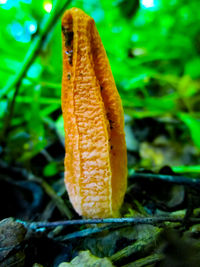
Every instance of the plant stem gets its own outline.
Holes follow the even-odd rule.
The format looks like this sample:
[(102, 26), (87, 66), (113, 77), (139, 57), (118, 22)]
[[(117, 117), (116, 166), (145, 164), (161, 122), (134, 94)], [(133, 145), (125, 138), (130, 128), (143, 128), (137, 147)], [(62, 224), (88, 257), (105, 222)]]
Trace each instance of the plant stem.
[(55, 25), (57, 21), (71, 1), (72, 0), (67, 0), (59, 10), (57, 12), (57, 5), (58, 7), (60, 0), (56, 0), (52, 10), (47, 19), (45, 16), (41, 24), (43, 26), (42, 27), (34, 37), (34, 38), (26, 55), (20, 69), (19, 70), (13, 78), (1, 91), (0, 97), (2, 97), (9, 93), (9, 91), (13, 88), (15, 88), (15, 91), (12, 100), (8, 109), (8, 113), (5, 120), (4, 129), (3, 128), (1, 139), (4, 139), (6, 136), (11, 123), (12, 118), (14, 111), (14, 109), (16, 98), (19, 92), (20, 87), (22, 80), (26, 74), (27, 71), (30, 67), (39, 53), (48, 33), (52, 30)]

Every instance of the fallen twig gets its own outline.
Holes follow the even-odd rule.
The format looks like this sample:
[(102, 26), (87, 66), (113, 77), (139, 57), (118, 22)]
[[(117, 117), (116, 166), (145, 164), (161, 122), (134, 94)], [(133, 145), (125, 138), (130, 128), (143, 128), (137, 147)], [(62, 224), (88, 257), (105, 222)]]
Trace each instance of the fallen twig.
[[(117, 224), (125, 224), (130, 223), (131, 225), (138, 224), (149, 224), (156, 225), (165, 222), (177, 222), (182, 223), (184, 222), (184, 218), (174, 217), (147, 217), (143, 218), (139, 217), (141, 218), (116, 218), (96, 219), (90, 219), (70, 220), (63, 221), (47, 222), (29, 222), (18, 220), (17, 221), (21, 223), (25, 226), (32, 229), (47, 228), (53, 228), (59, 226), (83, 225), (92, 224), (106, 224), (110, 223)], [(190, 218), (189, 222), (194, 223), (200, 223), (200, 218)]]

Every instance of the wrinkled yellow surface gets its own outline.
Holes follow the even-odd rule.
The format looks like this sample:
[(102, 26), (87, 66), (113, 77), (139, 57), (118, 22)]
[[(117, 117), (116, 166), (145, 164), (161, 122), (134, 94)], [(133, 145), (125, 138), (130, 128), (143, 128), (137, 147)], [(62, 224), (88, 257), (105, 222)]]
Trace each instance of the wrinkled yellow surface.
[(118, 211), (122, 203), (126, 189), (127, 179), (127, 160), (124, 127), (123, 111), (120, 97), (116, 88), (107, 56), (93, 19), (76, 7), (66, 11), (62, 20), (62, 26), (66, 31), (73, 32), (73, 40), (70, 45), (66, 43), (65, 34), (62, 34), (63, 40), (63, 67), (62, 90), (62, 108), (64, 121), (66, 154), (65, 159), (65, 181), (70, 200), (78, 214), (90, 218), (103, 218), (113, 216), (117, 216)]

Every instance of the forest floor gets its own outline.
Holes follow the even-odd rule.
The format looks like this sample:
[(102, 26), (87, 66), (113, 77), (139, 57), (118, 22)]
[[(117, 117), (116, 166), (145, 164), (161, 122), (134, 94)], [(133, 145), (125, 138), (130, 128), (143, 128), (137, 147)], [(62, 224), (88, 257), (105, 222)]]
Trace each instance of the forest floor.
[(28, 165), (17, 163), (16, 156), (18, 150), (17, 143), (9, 142), (0, 162), (0, 194), (1, 212), (0, 233), (0, 266), (56, 266), (125, 266), (199, 266), (200, 260), (200, 200), (199, 196), (200, 180), (194, 168), (186, 166), (197, 166), (199, 162), (199, 154), (189, 137), (189, 133), (179, 122), (169, 118), (161, 119), (157, 118), (133, 119), (126, 117), (127, 146), (128, 150), (128, 186), (120, 218), (108, 220), (86, 220), (79, 217), (74, 211), (68, 198), (63, 179), (63, 169), (64, 149), (62, 141), (55, 131), (50, 134), (55, 135), (50, 146), (31, 158)]

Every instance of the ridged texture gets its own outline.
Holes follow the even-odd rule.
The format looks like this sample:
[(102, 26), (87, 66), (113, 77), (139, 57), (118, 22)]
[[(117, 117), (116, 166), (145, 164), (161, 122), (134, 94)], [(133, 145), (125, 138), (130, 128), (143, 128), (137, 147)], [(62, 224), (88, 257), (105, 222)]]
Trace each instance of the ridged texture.
[(127, 161), (122, 104), (117, 90), (106, 53), (97, 30), (93, 19), (76, 7), (66, 11), (62, 19), (63, 61), (62, 96), (62, 108), (64, 121), (66, 154), (65, 159), (65, 181), (70, 200), (78, 214), (90, 218), (103, 218), (117, 215), (125, 194), (127, 181)]

